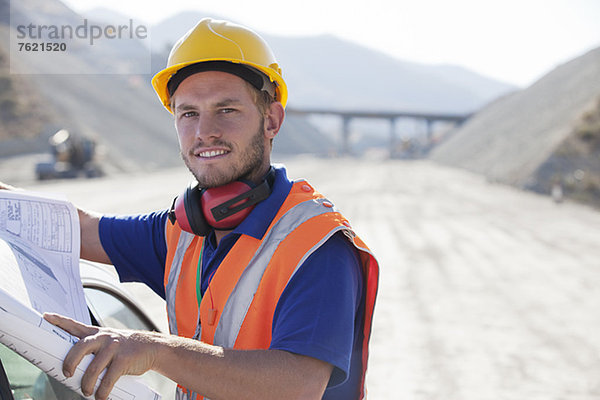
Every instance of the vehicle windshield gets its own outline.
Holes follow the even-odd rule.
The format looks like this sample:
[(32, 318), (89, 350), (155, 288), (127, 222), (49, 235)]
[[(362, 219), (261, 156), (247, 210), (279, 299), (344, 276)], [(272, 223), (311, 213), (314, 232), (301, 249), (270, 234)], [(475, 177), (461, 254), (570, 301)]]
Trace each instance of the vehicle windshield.
[[(38, 368), (5, 346), (0, 344), (0, 358), (4, 366), (9, 383), (15, 400), (40, 399), (48, 400), (53, 399), (59, 400), (66, 399), (82, 399), (82, 397), (71, 391), (64, 386), (55, 381), (59, 386), (57, 394), (52, 387), (51, 379)], [(55, 396), (60, 393), (61, 397)]]

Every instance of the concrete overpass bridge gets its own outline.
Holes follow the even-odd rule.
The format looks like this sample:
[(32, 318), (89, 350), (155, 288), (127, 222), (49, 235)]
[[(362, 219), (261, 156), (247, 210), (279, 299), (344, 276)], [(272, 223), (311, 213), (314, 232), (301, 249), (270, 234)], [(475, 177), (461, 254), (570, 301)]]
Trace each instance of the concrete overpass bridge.
[(315, 115), (324, 115), (337, 117), (341, 118), (342, 124), (342, 154), (351, 154), (351, 150), (349, 141), (350, 135), (350, 125), (353, 120), (358, 119), (378, 119), (388, 120), (390, 125), (390, 155), (394, 156), (397, 145), (396, 130), (397, 121), (401, 119), (410, 119), (418, 121), (424, 121), (426, 125), (426, 131), (427, 143), (431, 142), (433, 131), (433, 124), (437, 122), (448, 122), (458, 126), (460, 125), (472, 115), (470, 114), (434, 113), (420, 112), (398, 111), (374, 111), (352, 110), (317, 109), (288, 107), (285, 111), (289, 114), (308, 116)]

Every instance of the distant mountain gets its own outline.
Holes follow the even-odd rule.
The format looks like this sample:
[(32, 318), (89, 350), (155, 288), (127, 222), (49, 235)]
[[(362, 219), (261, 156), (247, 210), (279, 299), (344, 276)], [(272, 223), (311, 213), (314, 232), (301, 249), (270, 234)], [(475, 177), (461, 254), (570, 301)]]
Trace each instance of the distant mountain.
[(600, 47), (556, 68), (526, 89), (500, 98), (474, 115), (444, 143), (432, 151), (431, 158), (439, 162), (464, 168), (483, 174), (492, 180), (549, 193), (553, 183), (565, 184), (583, 173), (590, 179), (590, 188), (597, 191), (600, 201), (600, 150), (598, 145), (600, 133), (599, 122), (589, 123), (586, 128), (583, 120), (593, 112), (600, 101)]
[(342, 109), (393, 110), (432, 112), (466, 113), (474, 111), (493, 99), (514, 89), (513, 86), (492, 80), (458, 67), (424, 65), (395, 59), (382, 53), (338, 38), (334, 36), (320, 36), (300, 38), (286, 38), (266, 36), (283, 67), (290, 87), (290, 104), (299, 107), (318, 107)]
[[(153, 52), (163, 55), (165, 59), (174, 43), (181, 37), (201, 19), (208, 16), (208, 14), (192, 11), (190, 12), (182, 12), (167, 17), (160, 22), (151, 26), (152, 38), (152, 44)], [(210, 15), (212, 18), (219, 19), (224, 19), (224, 17), (217, 15)]]
[[(340, 109), (401, 110), (411, 111), (468, 113), (478, 109), (490, 101), (515, 89), (514, 86), (485, 77), (458, 66), (434, 66), (401, 61), (374, 50), (328, 35), (309, 37), (281, 37), (260, 33), (274, 49), (290, 91), (289, 105), (295, 107), (318, 107)], [(155, 52), (162, 53), (165, 59), (172, 44), (207, 14), (196, 12), (184, 12), (170, 17), (152, 27), (152, 44)]]
[[(83, 13), (83, 17), (87, 18), (91, 20), (106, 24), (117, 25), (125, 25), (130, 22), (128, 21), (134, 18), (115, 11), (109, 8), (103, 7), (95, 7)], [(136, 18), (135, 17), (135, 21), (143, 24), (148, 25), (143, 21)]]

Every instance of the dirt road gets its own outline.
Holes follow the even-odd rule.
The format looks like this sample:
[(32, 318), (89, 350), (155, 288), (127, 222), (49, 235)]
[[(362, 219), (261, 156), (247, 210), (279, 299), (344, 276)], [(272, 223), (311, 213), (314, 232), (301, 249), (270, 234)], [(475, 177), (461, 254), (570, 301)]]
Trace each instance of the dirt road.
[[(381, 262), (381, 283), (374, 325), (368, 381), (370, 399), (451, 400), (600, 399), (600, 212), (572, 204), (555, 204), (549, 199), (502, 186), (487, 183), (480, 176), (421, 162), (295, 159), (286, 162), (293, 178), (306, 177), (323, 192), (348, 216), (356, 230), (371, 247)], [(170, 199), (181, 191), (188, 179), (184, 171), (171, 171), (147, 177), (124, 177), (107, 180), (45, 184), (37, 189), (64, 192), (73, 202), (102, 211), (126, 212), (168, 206)]]

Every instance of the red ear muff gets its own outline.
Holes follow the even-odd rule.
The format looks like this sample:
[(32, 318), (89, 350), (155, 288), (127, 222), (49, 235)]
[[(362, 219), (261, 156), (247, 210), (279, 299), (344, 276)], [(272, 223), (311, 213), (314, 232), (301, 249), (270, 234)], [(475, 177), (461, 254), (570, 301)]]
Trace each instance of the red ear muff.
[(241, 181), (235, 181), (222, 186), (206, 189), (200, 189), (197, 184), (189, 186), (183, 194), (175, 198), (168, 214), (170, 222), (174, 224), (177, 220), (182, 230), (201, 236), (206, 236), (212, 228), (220, 230), (228, 230), (233, 229), (247, 217), (257, 203), (269, 197), (275, 174), (272, 167), (261, 183), (255, 187)]
[[(208, 224), (217, 229), (225, 230), (234, 228), (244, 220), (252, 210), (253, 206), (245, 207), (250, 198), (243, 196), (253, 188), (246, 183), (239, 181), (235, 181), (226, 185), (205, 190), (200, 199), (204, 216)], [(235, 210), (240, 206), (241, 210)]]
[(205, 236), (210, 232), (211, 227), (207, 222), (201, 209), (200, 205), (203, 190), (199, 188), (197, 184), (191, 184), (183, 194), (174, 199), (173, 204), (169, 213), (169, 218), (172, 223), (178, 221), (182, 230), (201, 236)]

